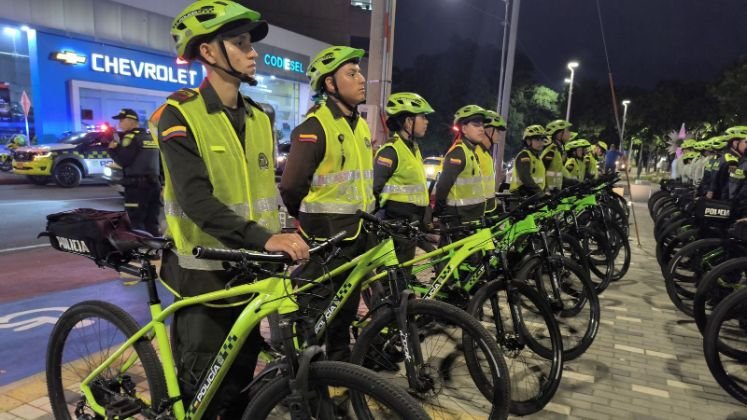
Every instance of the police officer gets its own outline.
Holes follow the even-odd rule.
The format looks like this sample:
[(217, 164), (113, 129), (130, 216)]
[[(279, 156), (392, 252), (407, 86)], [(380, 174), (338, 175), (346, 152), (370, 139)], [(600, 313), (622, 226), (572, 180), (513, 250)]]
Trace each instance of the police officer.
[(739, 161), (743, 154), (739, 150), (739, 144), (743, 139), (747, 137), (747, 126), (736, 126), (728, 128), (722, 139), (727, 142), (728, 148), (723, 154), (719, 160), (718, 167), (712, 177), (710, 185), (706, 197), (710, 199), (717, 199), (724, 200), (729, 199), (729, 174), (737, 168)]
[[(372, 236), (363, 229), (362, 221), (355, 213), (359, 210), (371, 212), (376, 208), (373, 193), (373, 155), (369, 127), (357, 110), (357, 106), (365, 101), (365, 80), (358, 62), (364, 54), (363, 50), (342, 46), (334, 46), (321, 51), (311, 62), (307, 71), (317, 104), (309, 111), (306, 118), (291, 134), (291, 147), (279, 187), (281, 196), (290, 214), (298, 219), (302, 233), (308, 238), (319, 239), (328, 238), (344, 230), (348, 233), (340, 254), (331, 259), (325, 268), (331, 270), (365, 251), (371, 243)], [(327, 357), (333, 360), (349, 359), (349, 327), (357, 313), (359, 298), (350, 298), (328, 327), (326, 333), (326, 345)], [(301, 297), (301, 307), (309, 309), (309, 316), (319, 316), (345, 278), (344, 274), (331, 279), (333, 287), (321, 286), (311, 295)], [(313, 280), (326, 270), (314, 260), (299, 269), (294, 275)], [(305, 338), (310, 338), (310, 332), (304, 331)]]
[(711, 182), (717, 171), (720, 157), (719, 152), (728, 146), (728, 142), (721, 136), (712, 137), (708, 142), (706, 155), (707, 157), (704, 166), (703, 175), (697, 191), (697, 196), (701, 197), (705, 196), (711, 184)]
[(729, 191), (729, 200), (739, 204), (741, 208), (747, 201), (747, 189), (745, 186), (746, 179), (745, 172), (747, 169), (747, 158), (745, 158), (745, 152), (747, 152), (747, 136), (743, 134), (739, 134), (741, 137), (735, 145), (736, 152), (739, 153), (740, 157), (736, 167), (732, 167), (729, 173), (729, 179), (728, 183)]
[(161, 205), (160, 156), (156, 142), (145, 130), (139, 127), (140, 123), (138, 115), (133, 109), (124, 108), (111, 119), (118, 120), (118, 127), (122, 134), (121, 141), (114, 140), (109, 143), (109, 153), (112, 158), (123, 170), (122, 184), (125, 189), (125, 207), (133, 228), (146, 231), (155, 236), (160, 236), (159, 219)]
[(571, 133), (568, 129), (573, 125), (569, 122), (564, 120), (555, 120), (547, 124), (545, 131), (551, 142), (544, 149), (541, 155), (541, 159), (545, 166), (546, 174), (546, 189), (550, 190), (555, 189), (562, 189), (563, 185), (568, 185), (575, 183), (575, 179), (571, 176), (565, 168), (564, 164), (566, 157), (564, 144), (569, 141)]
[(486, 203), (485, 214), (491, 214), (497, 210), (496, 187), (496, 176), (493, 158), (493, 148), (500, 143), (504, 143), (507, 128), (505, 120), (496, 112), (491, 110), (485, 110), (486, 118), (484, 124), (485, 141), (481, 142), (479, 147), (475, 149), (483, 177), (483, 188), (485, 195)]
[(594, 179), (598, 178), (600, 170), (600, 161), (603, 162), (604, 158), (604, 154), (607, 150), (607, 146), (606, 142), (600, 140), (590, 147), (584, 157), (584, 161), (586, 166), (586, 179)]
[[(296, 260), (308, 259), (308, 247), (298, 234), (279, 234), (279, 218), (272, 156), (274, 144), (269, 118), (255, 102), (239, 94), (240, 82), (254, 83), (257, 53), (252, 45), (263, 39), (268, 31), (268, 24), (260, 19), (260, 14), (230, 0), (200, 0), (186, 7), (173, 21), (171, 31), (179, 57), (189, 61), (197, 61), (207, 69), (207, 76), (198, 90), (183, 89), (173, 94), (151, 117), (151, 131), (157, 138), (163, 159), (165, 180), (164, 201), (168, 237), (174, 240), (175, 248), (163, 253), (161, 276), (174, 293), (182, 297), (224, 289), (232, 277), (224, 270), (221, 262), (196, 259), (191, 254), (195, 245), (285, 252)], [(208, 305), (190, 306), (175, 313), (172, 338), (183, 400), (190, 401), (195, 394), (200, 379), (244, 307), (241, 300)], [(257, 328), (248, 338), (206, 412), (206, 418), (240, 418), (249, 397), (238, 392), (251, 381), (262, 340)]]
[(476, 147), (484, 141), (484, 122), (486, 114), (484, 109), (476, 105), (466, 105), (455, 112), (454, 119), (454, 126), (457, 131), (457, 138), (445, 155), (443, 163), (443, 169), (436, 186), (434, 215), (460, 223), (478, 220), (485, 214), (485, 193), (483, 187), (483, 179), (481, 167), (477, 157)]
[(524, 148), (518, 153), (514, 159), (512, 174), (512, 180), (510, 186), (510, 192), (522, 196), (530, 196), (545, 190), (546, 182), (545, 166), (540, 158), (546, 138), (545, 128), (540, 125), (530, 125), (523, 132)]
[(587, 170), (586, 169), (586, 164), (584, 160), (585, 149), (591, 145), (586, 139), (576, 139), (565, 144), (564, 148), (568, 155), (564, 165), (570, 176), (574, 181), (582, 182), (586, 177)]
[[(393, 136), (378, 151), (374, 160), (374, 173), (373, 192), (384, 218), (429, 223), (426, 219), (426, 211), (429, 207), (429, 197), (424, 165), (418, 142), (426, 133), (428, 125), (427, 114), (434, 113), (433, 109), (426, 100), (416, 93), (402, 92), (392, 94), (388, 99), (385, 110), (388, 117), (386, 123)], [(399, 261), (408, 261), (414, 257), (416, 243), (404, 238), (394, 238)]]

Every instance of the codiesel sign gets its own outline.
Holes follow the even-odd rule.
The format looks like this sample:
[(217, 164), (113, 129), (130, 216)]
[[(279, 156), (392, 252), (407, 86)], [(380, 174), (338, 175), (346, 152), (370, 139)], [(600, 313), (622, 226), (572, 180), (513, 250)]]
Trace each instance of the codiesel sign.
[(309, 61), (309, 57), (304, 55), (300, 54), (280, 48), (264, 44), (257, 44), (256, 49), (259, 54), (257, 58), (257, 70), (259, 74), (272, 75), (287, 79), (296, 80), (303, 83), (307, 83), (308, 79), (305, 74)]
[(304, 74), (304, 70), (303, 63), (284, 57), (267, 53), (263, 57), (264, 63), (268, 66), (284, 70), (290, 72), (292, 72)]
[(92, 53), (90, 56), (91, 69), (96, 72), (111, 73), (129, 77), (140, 78), (183, 85), (195, 85), (198, 72), (184, 68), (176, 68), (169, 66), (140, 61), (97, 53)]

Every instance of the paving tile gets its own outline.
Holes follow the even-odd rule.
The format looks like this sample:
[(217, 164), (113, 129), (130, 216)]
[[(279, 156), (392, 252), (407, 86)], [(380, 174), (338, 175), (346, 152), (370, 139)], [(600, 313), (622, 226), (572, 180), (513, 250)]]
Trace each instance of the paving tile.
[(645, 354), (645, 350), (641, 348), (635, 347), (619, 344), (615, 344), (614, 348), (617, 350), (627, 351), (628, 352), (640, 354)]
[(638, 392), (664, 398), (669, 398), (669, 391), (644, 386), (633, 384), (632, 386), (632, 390)]
[(36, 419), (43, 416), (49, 414), (42, 410), (33, 406), (28, 404), (24, 404), (10, 411), (10, 413), (15, 415), (23, 419)]

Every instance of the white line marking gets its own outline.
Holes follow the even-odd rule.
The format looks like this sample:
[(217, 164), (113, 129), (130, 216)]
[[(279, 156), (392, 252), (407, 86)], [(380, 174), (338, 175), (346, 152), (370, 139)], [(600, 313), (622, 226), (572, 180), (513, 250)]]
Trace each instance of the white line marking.
[(24, 246), (20, 247), (1, 249), (0, 248), (0, 253), (6, 253), (16, 251), (31, 249), (46, 247), (50, 247), (52, 245), (48, 244), (38, 244), (36, 245)]

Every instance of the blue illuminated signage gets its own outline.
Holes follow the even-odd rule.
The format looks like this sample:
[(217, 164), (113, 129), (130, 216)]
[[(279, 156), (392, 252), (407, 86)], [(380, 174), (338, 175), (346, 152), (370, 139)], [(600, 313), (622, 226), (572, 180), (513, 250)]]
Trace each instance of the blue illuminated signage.
[(267, 53), (269, 54), (264, 54), (264, 63), (268, 66), (284, 70), (285, 71), (298, 73), (305, 74), (304, 66), (302, 62), (298, 61), (285, 57)]

